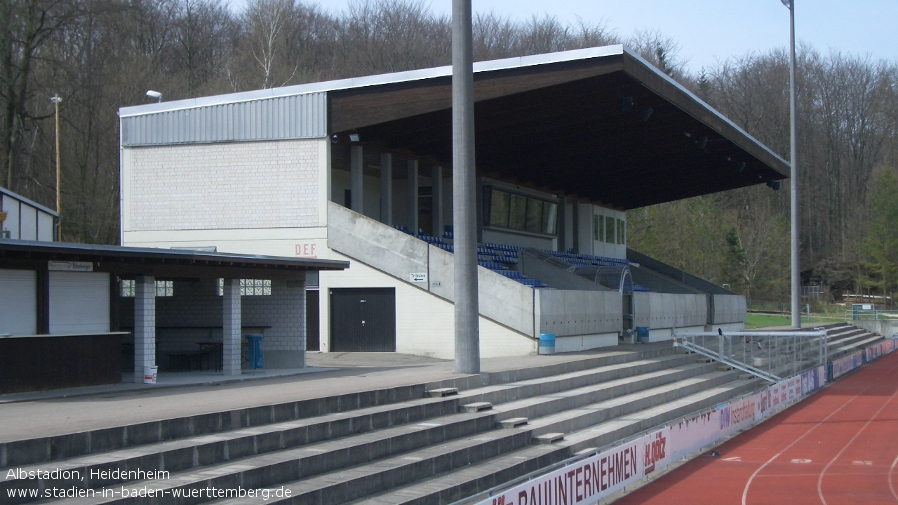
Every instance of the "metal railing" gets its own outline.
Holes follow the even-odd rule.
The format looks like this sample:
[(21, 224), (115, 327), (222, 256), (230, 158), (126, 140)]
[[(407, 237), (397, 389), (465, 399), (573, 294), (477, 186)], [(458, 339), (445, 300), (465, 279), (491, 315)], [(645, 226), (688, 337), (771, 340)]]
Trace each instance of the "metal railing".
[(721, 332), (675, 333), (674, 346), (683, 348), (771, 382), (779, 382), (784, 377), (793, 376), (812, 368), (826, 364), (827, 356), (827, 335), (824, 330), (798, 332)]

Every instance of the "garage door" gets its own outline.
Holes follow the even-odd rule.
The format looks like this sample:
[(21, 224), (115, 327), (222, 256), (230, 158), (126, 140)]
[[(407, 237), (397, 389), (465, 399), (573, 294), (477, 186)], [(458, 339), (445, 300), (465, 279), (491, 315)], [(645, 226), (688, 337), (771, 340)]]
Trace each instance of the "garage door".
[(396, 309), (394, 288), (348, 288), (330, 290), (330, 310), (331, 350), (345, 352), (396, 352)]
[(0, 334), (21, 335), (34, 335), (36, 331), (36, 271), (0, 269)]
[(109, 274), (104, 272), (64, 272), (50, 271), (49, 275), (50, 293), (49, 299), (50, 325), (50, 334), (104, 333), (109, 331), (110, 312), (110, 298)]

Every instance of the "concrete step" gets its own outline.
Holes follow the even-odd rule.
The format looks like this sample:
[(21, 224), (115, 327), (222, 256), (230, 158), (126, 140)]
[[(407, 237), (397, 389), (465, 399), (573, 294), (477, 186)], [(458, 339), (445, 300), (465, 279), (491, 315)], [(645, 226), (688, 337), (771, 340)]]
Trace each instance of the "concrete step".
[[(582, 384), (596, 384), (615, 376), (627, 377), (653, 370), (661, 370), (684, 361), (681, 357), (669, 355), (628, 362), (617, 363), (593, 369), (572, 372), (554, 376), (486, 387), (443, 398), (425, 398), (409, 401), (397, 406), (392, 404), (329, 415), (325, 418), (277, 423), (239, 430), (176, 440), (80, 457), (58, 462), (54, 467), (66, 470), (73, 470), (86, 477), (82, 482), (53, 482), (56, 487), (61, 485), (94, 488), (128, 481), (122, 478), (91, 478), (92, 472), (120, 468), (129, 468), (152, 460), (157, 467), (176, 472), (198, 467), (225, 463), (237, 459), (300, 446), (325, 440), (428, 419), (456, 412), (459, 404), (471, 404), (485, 406), (488, 402), (472, 400), (490, 399), (497, 402), (505, 402), (514, 398), (528, 398)], [(25, 487), (34, 488), (51, 485), (38, 479), (26, 480), (6, 479), (0, 482), (0, 490)], [(23, 470), (38, 469), (41, 465), (34, 465)], [(532, 415), (537, 413), (530, 409), (524, 411)]]
[(830, 350), (829, 355), (829, 360), (831, 361), (837, 358), (865, 348), (880, 341), (885, 340), (882, 336), (871, 333), (867, 333), (860, 338), (844, 345)]
[[(613, 415), (619, 415), (666, 398), (687, 394), (695, 389), (712, 385), (726, 374), (714, 372), (704, 376), (684, 379), (678, 382), (610, 399), (586, 408), (576, 409), (530, 422), (525, 429), (509, 430), (491, 430), (497, 421), (495, 413), (457, 414), (410, 426), (403, 426), (248, 458), (170, 475), (167, 479), (153, 483), (154, 488), (167, 492), (219, 487), (263, 487), (293, 480), (297, 480), (297, 492), (306, 488), (309, 481), (325, 482), (334, 471), (346, 476), (348, 466), (382, 468), (386, 463), (381, 459), (371, 465), (365, 464), (383, 458), (404, 463), (394, 455), (413, 450), (408, 456), (414, 461), (435, 457), (434, 446), (447, 450), (453, 466), (459, 458), (468, 462), (499, 447), (529, 442), (532, 437), (558, 431), (570, 431), (580, 426), (594, 424)], [(371, 474), (375, 481), (404, 478), (409, 470), (401, 464), (388, 466), (385, 474)], [(567, 397), (577, 399), (590, 395), (592, 389), (601, 389), (602, 385), (583, 388)], [(131, 503), (128, 499), (110, 497), (93, 503)], [(140, 490), (147, 482), (136, 482), (122, 487), (131, 490)], [(508, 408), (515, 411), (524, 408), (515, 404), (529, 402), (529, 399), (510, 403)], [(355, 483), (361, 488), (373, 486), (367, 480)], [(525, 442), (518, 439), (521, 433), (527, 434)], [(359, 470), (361, 480), (369, 470)], [(166, 503), (153, 500), (149, 503)]]
[(456, 388), (460, 391), (487, 386), (541, 378), (670, 354), (671, 350), (665, 346), (653, 346), (636, 352), (630, 351), (609, 352), (576, 360), (541, 366), (470, 375), (430, 383), (359, 392), (330, 397), (320, 398), (220, 412), (216, 412), (62, 435), (0, 443), (0, 468), (12, 468), (66, 459), (86, 455), (251, 427), (290, 421), (380, 405), (385, 405), (423, 398), (427, 390), (442, 388)]
[[(602, 417), (602, 413), (625, 412), (629, 410), (625, 405), (647, 405), (656, 403), (657, 396), (632, 394), (629, 403), (626, 398), (616, 398), (608, 402), (531, 421), (526, 428), (517, 430), (493, 430), (468, 439), (451, 441), (439, 447), (430, 447), (381, 461), (373, 465), (363, 465), (282, 485), (291, 492), (293, 503), (342, 503), (346, 501), (360, 499), (388, 488), (382, 483), (391, 483), (395, 486), (403, 486), (440, 473), (479, 463), (485, 459), (515, 451), (513, 457), (519, 457), (517, 451), (531, 446), (530, 439), (550, 434), (549, 438), (557, 441), (547, 447), (554, 447), (562, 443), (557, 440), (557, 433), (567, 433), (566, 427), (585, 425), (594, 426), (594, 420)], [(551, 455), (547, 461), (558, 461), (573, 453), (569, 449), (557, 451), (545, 451)], [(670, 387), (666, 393), (672, 395), (692, 390), (687, 384), (677, 384)], [(251, 500), (228, 500), (229, 504), (249, 504)], [(497, 453), (493, 448), (496, 443), (508, 448)], [(717, 394), (705, 401), (720, 401)], [(517, 438), (520, 434), (526, 434), (525, 443)], [(740, 389), (745, 388), (744, 381), (739, 381)], [(530, 463), (533, 470), (541, 467)], [(511, 431), (514, 435), (504, 436)]]
[[(8, 478), (8, 472), (3, 471), (0, 477), (0, 492), (5, 497), (7, 489), (36, 489), (49, 486), (95, 488), (132, 480), (100, 475), (94, 478), (91, 473), (132, 468), (156, 468), (176, 472), (315, 443), (327, 440), (374, 431), (400, 425), (413, 424), (437, 417), (454, 414), (458, 411), (458, 398), (428, 399), (420, 398), (397, 405), (385, 405), (331, 414), (321, 417), (271, 424), (195, 437), (177, 439), (165, 442), (76, 457), (54, 463), (54, 469), (75, 472), (72, 479), (60, 480)], [(46, 468), (46, 463), (17, 467), (26, 472)], [(23, 503), (27, 500), (16, 500), (15, 503)]]
[(660, 405), (589, 428), (565, 435), (564, 440), (550, 445), (534, 445), (509, 453), (505, 453), (472, 465), (406, 486), (350, 502), (354, 504), (383, 505), (450, 503), (469, 497), (553, 464), (588, 449), (607, 445), (615, 441), (624, 439), (653, 427), (714, 405), (721, 401), (753, 390), (757, 385), (730, 383), (684, 397), (668, 405)]

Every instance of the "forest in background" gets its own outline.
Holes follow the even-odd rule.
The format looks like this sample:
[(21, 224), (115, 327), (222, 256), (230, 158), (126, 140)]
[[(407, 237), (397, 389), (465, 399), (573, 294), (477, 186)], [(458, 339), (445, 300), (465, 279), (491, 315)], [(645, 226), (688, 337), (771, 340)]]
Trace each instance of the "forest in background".
[[(242, 9), (232, 9), (224, 0), (3, 0), (0, 9), (0, 93), (0, 159), (3, 169), (0, 185), (55, 209), (55, 135), (52, 96), (59, 95), (63, 240), (74, 242), (116, 244), (119, 237), (119, 107), (147, 103), (146, 90), (155, 89), (171, 100), (451, 64), (451, 19), (433, 14), (424, 0), (357, 0), (344, 12), (333, 13), (317, 4), (298, 0), (248, 0)], [(797, 50), (798, 142), (802, 283), (822, 285), (832, 300), (844, 292), (886, 295), (898, 294), (898, 64), (799, 45)], [(789, 186), (787, 180), (779, 192), (762, 185), (629, 211), (628, 246), (756, 300), (784, 301), (789, 297)], [(480, 14), (474, 18), (474, 56), (476, 61), (624, 43), (690, 90), (784, 159), (789, 159), (789, 60), (786, 49), (735, 56), (696, 73), (688, 72), (676, 41), (657, 31), (619, 36), (606, 22), (566, 24), (547, 14), (520, 23), (497, 14)]]

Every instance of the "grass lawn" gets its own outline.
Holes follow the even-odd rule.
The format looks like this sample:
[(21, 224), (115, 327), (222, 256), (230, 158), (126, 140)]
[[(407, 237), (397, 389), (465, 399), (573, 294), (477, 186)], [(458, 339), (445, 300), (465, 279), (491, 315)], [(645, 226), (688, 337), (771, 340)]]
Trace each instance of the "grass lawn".
[[(791, 315), (784, 316), (771, 314), (746, 313), (745, 330), (776, 326), (792, 326)], [(815, 317), (812, 312), (811, 322), (808, 323), (806, 315), (802, 317), (802, 324), (826, 323), (838, 322), (832, 318)], [(840, 320), (844, 321), (844, 318)]]

